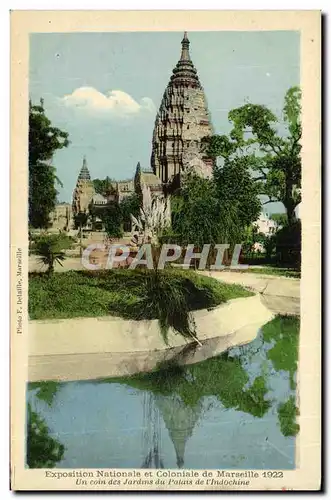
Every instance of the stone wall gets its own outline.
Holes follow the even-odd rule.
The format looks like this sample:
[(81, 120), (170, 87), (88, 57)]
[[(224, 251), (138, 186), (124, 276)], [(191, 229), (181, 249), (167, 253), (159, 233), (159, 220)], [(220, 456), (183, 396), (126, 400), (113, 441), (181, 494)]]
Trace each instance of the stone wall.
[(197, 347), (193, 342), (192, 349), (187, 349), (187, 341), (173, 331), (169, 331), (169, 346), (165, 345), (159, 329), (158, 320), (144, 321), (132, 321), (114, 317), (83, 318), (29, 322), (29, 381), (48, 380), (83, 380), (128, 375), (141, 371), (149, 371), (162, 361), (175, 358), (183, 363), (192, 363), (213, 356), (234, 346), (252, 341), (256, 336), (260, 327), (273, 318), (273, 314), (261, 303), (260, 295), (232, 300), (225, 304), (211, 310), (201, 310), (194, 313), (198, 336), (203, 346)]

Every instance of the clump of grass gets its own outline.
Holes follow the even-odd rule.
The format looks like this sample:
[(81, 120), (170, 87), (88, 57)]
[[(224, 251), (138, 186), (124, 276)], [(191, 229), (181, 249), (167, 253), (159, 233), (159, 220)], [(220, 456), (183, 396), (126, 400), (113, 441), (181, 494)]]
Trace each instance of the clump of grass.
[(300, 426), (296, 422), (296, 416), (299, 415), (299, 411), (295, 404), (295, 397), (291, 395), (286, 402), (279, 405), (277, 410), (278, 414), (279, 421), (282, 434), (286, 437), (291, 436), (296, 436), (300, 430)]
[[(161, 312), (158, 303), (162, 302), (171, 308), (170, 299), (175, 299), (177, 305), (183, 305), (183, 300), (185, 296), (187, 311), (214, 307), (233, 298), (249, 296), (253, 294), (238, 285), (226, 284), (212, 278), (201, 276), (191, 271), (180, 271), (172, 269), (157, 272), (162, 282), (158, 293), (159, 301), (154, 301), (152, 277), (155, 271), (143, 270), (117, 270), (95, 271), (71, 271), (64, 273), (54, 273), (51, 277), (47, 278), (44, 273), (30, 273), (29, 278), (29, 314), (31, 319), (40, 319), (90, 317), (109, 315), (119, 316), (128, 319), (159, 319)], [(176, 325), (180, 318), (173, 318), (173, 324)]]
[[(199, 342), (196, 335), (196, 327), (190, 306), (190, 296), (201, 295), (201, 291), (194, 282), (185, 276), (166, 273), (153, 272), (149, 274), (146, 281), (146, 293), (143, 302), (144, 309), (157, 317), (159, 322), (161, 333), (166, 344), (168, 344), (168, 332), (170, 328), (184, 337)], [(205, 299), (212, 301), (213, 297), (211, 291), (207, 288), (205, 294)]]

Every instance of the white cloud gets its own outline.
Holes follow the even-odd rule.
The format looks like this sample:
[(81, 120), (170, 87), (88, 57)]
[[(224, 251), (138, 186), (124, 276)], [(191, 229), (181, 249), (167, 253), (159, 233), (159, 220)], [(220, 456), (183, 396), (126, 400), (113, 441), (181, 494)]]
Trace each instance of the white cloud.
[(145, 97), (140, 100), (140, 102), (135, 101), (129, 94), (120, 90), (113, 90), (109, 91), (104, 94), (92, 87), (81, 87), (76, 89), (70, 94), (66, 95), (60, 99), (61, 103), (67, 107), (79, 109), (94, 114), (108, 114), (125, 117), (135, 115), (145, 111), (155, 113), (155, 107), (152, 99)]

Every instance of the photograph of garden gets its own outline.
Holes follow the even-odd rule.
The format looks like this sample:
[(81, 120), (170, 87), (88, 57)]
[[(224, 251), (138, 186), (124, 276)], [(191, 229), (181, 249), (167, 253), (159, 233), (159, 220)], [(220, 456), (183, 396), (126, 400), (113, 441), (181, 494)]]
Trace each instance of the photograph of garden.
[(300, 432), (298, 371), (300, 325), (301, 229), (301, 141), (300, 34), (294, 31), (34, 33), (30, 38), (29, 99), (29, 255), (28, 311), (29, 315), (28, 380), (26, 394), (26, 468), (260, 469), (281, 470), (296, 468), (296, 439)]

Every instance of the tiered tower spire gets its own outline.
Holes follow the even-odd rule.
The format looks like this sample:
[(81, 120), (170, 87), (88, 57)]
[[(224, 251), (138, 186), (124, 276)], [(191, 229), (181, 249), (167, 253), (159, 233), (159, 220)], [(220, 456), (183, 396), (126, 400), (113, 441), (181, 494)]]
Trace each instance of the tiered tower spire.
[(152, 147), (151, 165), (155, 174), (160, 178), (163, 184), (168, 185), (172, 184), (175, 179), (180, 179), (183, 172), (191, 169), (203, 176), (210, 176), (212, 167), (212, 160), (205, 157), (201, 150), (201, 139), (212, 134), (212, 128), (210, 123), (206, 100), (197, 72), (191, 59), (189, 50), (190, 42), (186, 31), (181, 43), (182, 47), (180, 58), (173, 71), (169, 82), (164, 94), (156, 119), (154, 129)]
[(84, 154), (83, 160), (83, 164), (79, 174), (78, 179), (83, 180), (91, 180), (91, 178), (87, 165), (86, 157)]
[(73, 200), (72, 207), (74, 215), (81, 212), (87, 212), (92, 199), (95, 193), (94, 187), (87, 165), (86, 157), (84, 155), (82, 167), (78, 176), (76, 185), (75, 189), (73, 193)]
[(180, 59), (177, 64), (173, 71), (173, 75), (171, 76), (170, 83), (175, 86), (189, 85), (193, 88), (201, 88), (197, 72), (191, 60), (189, 51), (189, 47), (190, 43), (186, 32), (184, 32), (184, 36), (182, 42), (182, 49)]

